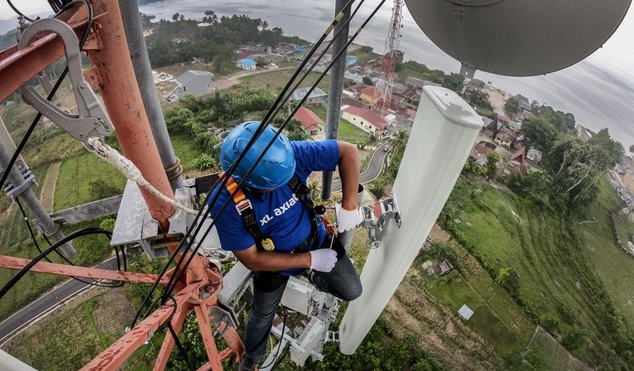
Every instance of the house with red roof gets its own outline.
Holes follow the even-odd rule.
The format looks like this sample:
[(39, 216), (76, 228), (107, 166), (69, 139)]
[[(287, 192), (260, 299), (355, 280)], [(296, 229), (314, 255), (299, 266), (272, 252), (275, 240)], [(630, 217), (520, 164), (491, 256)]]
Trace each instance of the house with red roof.
[(530, 168), (526, 161), (526, 147), (522, 147), (514, 153), (511, 158), (508, 164), (508, 169), (512, 171), (518, 172), (522, 175), (526, 175), (530, 172)]
[(320, 117), (315, 113), (311, 110), (305, 107), (300, 107), (294, 115), (294, 118), (300, 122), (305, 130), (312, 136), (317, 134), (321, 131), (323, 131), (326, 125)]
[(375, 112), (368, 109), (351, 106), (342, 106), (342, 118), (363, 130), (380, 138), (384, 135), (384, 131), (387, 125), (387, 122)]

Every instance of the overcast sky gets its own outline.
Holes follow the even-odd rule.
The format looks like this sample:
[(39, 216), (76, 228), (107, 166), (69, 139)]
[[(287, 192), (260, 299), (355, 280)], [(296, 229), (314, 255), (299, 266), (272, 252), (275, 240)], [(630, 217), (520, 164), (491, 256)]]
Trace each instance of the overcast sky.
[[(586, 59), (586, 63), (582, 63), (548, 75), (548, 78), (498, 79), (477, 71), (476, 78), (486, 79), (514, 94), (521, 93), (539, 102), (551, 105), (555, 108), (574, 113), (579, 122), (595, 130), (607, 125), (612, 135), (627, 147), (634, 142), (634, 111), (631, 99), (634, 89), (634, 21), (634, 11), (632, 6), (618, 29), (602, 47)], [(45, 15), (51, 12), (46, 0), (13, 0), (14, 5), (27, 15)], [(0, 35), (14, 27), (16, 16), (4, 0), (0, 0)], [(268, 16), (272, 17), (270, 23), (276, 21), (275, 16), (279, 17), (278, 22), (289, 21), (286, 17), (278, 15), (269, 11)], [(219, 2), (217, 6), (224, 3), (236, 5), (239, 9), (243, 9), (243, 2), (231, 0)], [(433, 60), (425, 60), (424, 63), (433, 68), (439, 68), (449, 72), (457, 72), (457, 66), (455, 71), (434, 65)], [(182, 4), (194, 3), (198, 6), (207, 6), (204, 1), (195, 1), (184, 0)], [(525, 83), (530, 83), (532, 90), (521, 90)], [(267, 7), (267, 2), (261, 0), (253, 2)], [(614, 122), (618, 127), (602, 123), (607, 120)], [(279, 5), (280, 1), (272, 1), (269, 6), (274, 7)], [(383, 34), (382, 30), (376, 36), (380, 39)], [(378, 40), (375, 44), (382, 45), (382, 41)], [(602, 79), (598, 84), (595, 79)], [(437, 55), (444, 54), (438, 50)], [(438, 49), (430, 44), (432, 49)]]
[[(605, 44), (602, 49), (594, 53), (590, 58), (596, 63), (601, 63), (602, 65), (609, 66), (616, 72), (628, 74), (634, 79), (634, 42), (631, 41), (634, 36), (634, 12), (631, 8), (619, 28), (615, 33)], [(50, 8), (46, 0), (36, 0), (18, 1), (14, 0), (13, 3), (22, 13), (29, 15), (38, 14), (44, 12), (50, 12)], [(5, 0), (0, 0), (0, 19), (5, 20), (15, 18), (15, 14)]]

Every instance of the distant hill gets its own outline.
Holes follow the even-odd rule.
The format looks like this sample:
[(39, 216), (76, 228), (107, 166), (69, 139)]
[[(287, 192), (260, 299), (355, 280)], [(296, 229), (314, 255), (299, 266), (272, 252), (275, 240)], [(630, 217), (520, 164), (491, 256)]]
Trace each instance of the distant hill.
[(17, 43), (15, 33), (15, 31), (13, 30), (1, 36), (0, 37), (0, 50), (4, 50), (8, 48)]
[(13, 19), (0, 19), (0, 33), (1, 37), (4, 37), (4, 34), (10, 31), (15, 29), (17, 25), (17, 18)]

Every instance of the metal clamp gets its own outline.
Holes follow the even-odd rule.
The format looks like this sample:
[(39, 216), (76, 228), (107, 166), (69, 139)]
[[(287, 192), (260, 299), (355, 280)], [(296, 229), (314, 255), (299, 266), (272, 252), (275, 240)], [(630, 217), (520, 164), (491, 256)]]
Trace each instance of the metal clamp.
[(22, 175), (24, 178), (24, 182), (15, 187), (10, 181), (5, 181), (5, 191), (8, 197), (14, 200), (23, 193), (31, 187), (32, 185), (37, 184), (34, 176), (30, 169), (26, 168), (26, 171), (22, 171)]
[(363, 211), (363, 225), (368, 228), (369, 240), (369, 244), (371, 248), (377, 248), (381, 247), (383, 239), (385, 235), (387, 224), (391, 218), (396, 222), (396, 226), (400, 228), (402, 222), (396, 197), (393, 193), (391, 196), (379, 201), (379, 204), (381, 213), (378, 219), (376, 218), (373, 207), (364, 206)]
[(325, 339), (325, 342), (334, 342), (339, 343), (340, 341), (340, 335), (339, 331), (327, 331)]
[(87, 139), (94, 136), (102, 138), (106, 135), (110, 135), (114, 132), (114, 128), (108, 116), (97, 97), (88, 83), (84, 78), (82, 72), (79, 44), (75, 33), (70, 26), (63, 22), (52, 18), (47, 18), (36, 21), (25, 30), (20, 39), (18, 46), (19, 50), (27, 48), (34, 37), (43, 32), (53, 32), (60, 38), (64, 45), (71, 84), (72, 89), (76, 99), (79, 115), (69, 114), (44, 98), (31, 87), (24, 85), (21, 90), (23, 100), (32, 106), (43, 115), (66, 131), (73, 137), (88, 146)]

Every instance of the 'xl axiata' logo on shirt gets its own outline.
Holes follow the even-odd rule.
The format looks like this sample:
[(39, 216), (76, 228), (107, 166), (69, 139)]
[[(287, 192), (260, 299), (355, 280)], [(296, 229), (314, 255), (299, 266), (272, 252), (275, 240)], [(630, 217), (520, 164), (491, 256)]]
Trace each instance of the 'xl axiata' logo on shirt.
[(296, 204), (298, 200), (299, 200), (297, 196), (293, 193), (291, 198), (283, 204), (273, 210), (273, 216), (272, 216), (268, 214), (266, 215), (260, 220), (261, 226), (263, 226), (273, 219), (275, 216), (279, 216), (283, 214), (288, 210), (294, 205)]

